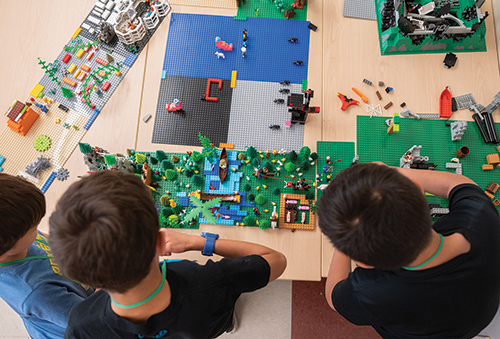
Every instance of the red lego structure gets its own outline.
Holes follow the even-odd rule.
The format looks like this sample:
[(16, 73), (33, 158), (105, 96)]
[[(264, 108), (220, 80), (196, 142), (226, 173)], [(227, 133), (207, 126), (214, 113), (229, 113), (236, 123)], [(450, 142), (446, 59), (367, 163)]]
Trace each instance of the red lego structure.
[(354, 105), (359, 105), (359, 102), (353, 99), (351, 99), (344, 95), (340, 93), (338, 93), (338, 96), (341, 101), (342, 101), (342, 106), (341, 108), (344, 112), (349, 106)]
[(211, 84), (214, 83), (218, 83), (219, 90), (222, 89), (222, 79), (213, 79), (209, 78), (207, 82), (207, 87), (206, 94), (204, 94), (202, 99), (208, 101), (212, 101), (217, 102), (219, 98), (215, 97), (210, 97), (210, 92)]
[(310, 89), (306, 90), (308, 91), (302, 90), (302, 94), (294, 93), (290, 94), (288, 97), (287, 105), (291, 114), (291, 124), (298, 123), (305, 124), (307, 117), (309, 113), (316, 114), (320, 112), (320, 107), (314, 106), (309, 106), (310, 100), (314, 95), (314, 91)]

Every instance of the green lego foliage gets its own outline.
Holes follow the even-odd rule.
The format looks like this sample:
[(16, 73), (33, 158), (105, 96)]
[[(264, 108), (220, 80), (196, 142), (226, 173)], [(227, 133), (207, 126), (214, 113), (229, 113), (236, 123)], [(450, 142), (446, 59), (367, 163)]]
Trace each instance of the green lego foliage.
[(265, 162), (263, 167), (267, 168), (270, 171), (268, 172), (273, 172), (274, 168), (271, 162), (269, 161), (267, 161)]
[(166, 170), (169, 169), (174, 169), (174, 167), (173, 163), (169, 160), (165, 159), (166, 160), (162, 160), (161, 165), (162, 169)]
[(250, 201), (254, 201), (255, 199), (255, 195), (251, 193), (249, 195), (248, 193), (247, 200)]
[(106, 164), (106, 165), (111, 166), (115, 164), (116, 162), (116, 157), (114, 155), (110, 154), (105, 154), (104, 156), (104, 160)]
[(274, 196), (275, 195), (280, 195), (281, 192), (279, 188), (275, 187), (277, 188), (274, 188), (272, 192)]
[(165, 178), (166, 176), (167, 180), (171, 180), (175, 179), (177, 175), (175, 170), (171, 169), (167, 169), (165, 172)]
[(257, 165), (258, 167), (260, 163), (258, 159), (258, 158), (254, 158), (252, 161), (252, 164), (257, 167)]
[(314, 191), (310, 189), (310, 191), (309, 189), (306, 193), (306, 199), (309, 200), (314, 200), (315, 196)]
[(249, 214), (243, 219), (243, 223), (246, 225), (256, 225), (257, 220), (255, 216), (251, 214)]
[(81, 143), (81, 141), (78, 145), (81, 153), (86, 154), (91, 152), (92, 148), (88, 143)]
[(300, 156), (303, 160), (307, 160), (309, 157), (311, 153), (311, 149), (309, 147), (305, 146), (301, 148), (300, 152)]
[(257, 153), (256, 149), (252, 146), (248, 146), (250, 147), (247, 147), (246, 152), (246, 156), (250, 158), (252, 158), (256, 157)]
[(172, 198), (168, 195), (162, 195), (160, 199), (160, 201), (163, 206), (168, 206), (169, 204), (169, 200)]
[(192, 169), (188, 168), (187, 168), (184, 173), (187, 177), (192, 177), (194, 175), (194, 171)]
[(201, 201), (198, 197), (194, 196), (190, 196), (190, 203), (196, 207), (190, 210), (188, 214), (187, 213), (184, 220), (191, 220), (199, 217), (200, 213), (202, 214), (203, 218), (205, 218), (209, 223), (214, 224), (217, 222), (210, 208), (217, 206), (221, 202), (221, 198), (217, 198), (209, 200), (205, 202)]
[(173, 154), (171, 157), (171, 161), (174, 163), (177, 163), (179, 161), (179, 157), (177, 155)]
[(259, 228), (263, 229), (267, 229), (267, 228), (271, 227), (271, 225), (270, 221), (266, 219), (263, 219), (259, 221)]
[(71, 90), (64, 87), (61, 87), (61, 89), (62, 93), (65, 98), (71, 98), (73, 96), (73, 92)]
[(242, 152), (238, 153), (238, 157), (237, 155), (238, 160), (242, 161), (246, 159), (246, 157), (245, 153), (240, 153)]
[(296, 161), (298, 157), (296, 152), (292, 150), (289, 154), (289, 158), (292, 162)]
[(157, 150), (155, 153), (156, 157), (158, 160), (160, 162), (168, 158), (167, 157), (167, 156), (165, 152), (160, 150)]
[(199, 186), (203, 184), (203, 178), (199, 175), (195, 175), (192, 177), (192, 181), (194, 185)]
[(135, 150), (131, 149), (127, 149), (127, 151), (126, 151), (128, 156), (131, 156), (135, 154)]
[(169, 216), (167, 220), (168, 226), (174, 228), (179, 228), (180, 226), (180, 220), (178, 216), (174, 214), (173, 214)]
[(259, 205), (264, 205), (262, 204), (266, 203), (267, 199), (265, 195), (263, 194), (258, 194), (255, 198), (255, 202)]
[(142, 164), (146, 161), (146, 157), (145, 155), (140, 153), (136, 153), (135, 156), (135, 160), (137, 164)]
[(292, 172), (295, 171), (296, 167), (292, 162), (287, 162), (284, 167), (285, 167), (285, 168), (288, 172)]
[(182, 212), (183, 208), (184, 207), (179, 204), (176, 204), (175, 207), (172, 207), (173, 212), (176, 214), (180, 214)]
[(310, 154), (310, 158), (314, 159), (312, 160), (315, 161), (318, 159), (318, 154), (315, 152), (314, 152)]
[(174, 213), (170, 207), (166, 207), (162, 209), (162, 213), (164, 217), (168, 218), (170, 216), (174, 214)]
[(141, 174), (142, 172), (142, 165), (140, 164), (136, 164), (135, 167), (136, 171), (134, 172)]
[(302, 171), (306, 171), (307, 170), (311, 167), (310, 163), (306, 160), (304, 161), (302, 161), (299, 166), (300, 167)]
[(249, 192), (251, 189), (252, 188), (250, 184), (246, 183), (248, 184), (245, 184), (244, 189), (243, 187), (244, 191)]
[(191, 155), (191, 159), (195, 162), (197, 163), (200, 162), (203, 158), (202, 154), (201, 153), (197, 151), (193, 151)]

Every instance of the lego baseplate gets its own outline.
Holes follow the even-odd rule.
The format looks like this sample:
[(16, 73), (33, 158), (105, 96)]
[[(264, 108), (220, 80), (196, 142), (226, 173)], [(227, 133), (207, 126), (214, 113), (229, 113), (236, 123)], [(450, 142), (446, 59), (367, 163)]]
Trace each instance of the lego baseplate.
[[(237, 80), (247, 80), (273, 82), (286, 80), (300, 85), (307, 76), (309, 45), (309, 33), (308, 22), (257, 18), (250, 18), (245, 21), (237, 21), (231, 17), (176, 13), (172, 13), (171, 18), (162, 73), (162, 78), (168, 75), (174, 76), (225, 79), (231, 79), (232, 71), (237, 70)], [(216, 37), (234, 46), (232, 51), (225, 51), (216, 47), (215, 42)], [(248, 34), (246, 58), (242, 57), (240, 49), (243, 45), (243, 29), (247, 30)], [(303, 61), (303, 66), (294, 65), (293, 61)], [(216, 51), (224, 54), (224, 58), (215, 56)], [(298, 38), (296, 43), (289, 42), (288, 38)]]
[[(247, 0), (245, 1), (241, 0), (241, 4), (236, 15), (235, 19), (241, 20), (245, 20), (250, 17), (262, 18), (285, 19), (284, 12), (277, 7), (273, 1), (265, 0)], [(307, 18), (307, 3), (303, 9), (296, 9), (294, 18), (289, 20), (305, 21)], [(293, 2), (291, 0), (287, 1), (282, 1), (278, 0), (277, 3), (281, 2), (281, 3), (289, 5)]]
[[(280, 202), (280, 209), (279, 228), (286, 229), (314, 230), (315, 222), (315, 214), (310, 210), (312, 203), (310, 204), (304, 195), (294, 194), (282, 194)], [(289, 200), (296, 201), (300, 207), (306, 207), (310, 209), (304, 210), (299, 210), (298, 214), (298, 218), (300, 221), (302, 217), (302, 213), (304, 213), (305, 219), (304, 223), (293, 222), (293, 219), (289, 220), (287, 219), (290, 213), (287, 208), (287, 201), (291, 201)]]
[(344, 0), (343, 9), (343, 16), (371, 20), (377, 20), (377, 16), (375, 10), (375, 2), (372, 0)]
[[(42, 188), (53, 172), (64, 166), (78, 143), (87, 132), (83, 127), (87, 120), (84, 116), (72, 110), (64, 111), (59, 108), (59, 103), (55, 101), (51, 103), (45, 103), (41, 98), (36, 98), (34, 102), (45, 106), (49, 109), (47, 113), (42, 112), (38, 106), (32, 105), (31, 108), (40, 115), (27, 134), (24, 136), (6, 127), (0, 135), (0, 156), (5, 158), (2, 168), (4, 173), (15, 175), (22, 175), (34, 183), (38, 188)], [(52, 167), (42, 172), (35, 178), (31, 176), (23, 175), (24, 169), (29, 163), (41, 155), (50, 159)], [(45, 152), (40, 152), (35, 149), (34, 144), (35, 139), (42, 135), (49, 137), (51, 141), (50, 147)], [(56, 119), (61, 120), (56, 124)]]
[[(470, 150), (470, 154), (460, 160), (462, 167), (463, 174), (476, 182), (483, 190), (493, 181), (498, 181), (499, 168), (491, 171), (482, 171), (481, 165), (487, 163), (486, 158), (487, 154), (498, 154), (496, 145), (484, 143), (478, 128), (473, 122), (469, 122), (466, 130), (461, 140), (452, 142), (450, 127), (445, 126), (453, 121), (435, 120), (429, 120), (423, 119), (419, 120), (407, 118), (400, 119), (400, 131), (391, 135), (386, 134), (387, 126), (385, 122), (386, 117), (375, 117), (357, 116), (357, 153), (361, 162), (381, 161), (391, 166), (400, 166), (399, 159), (414, 145), (422, 145), (420, 155), (429, 157), (429, 161), (437, 165), (436, 170), (455, 172), (455, 169), (446, 169), (446, 163), (450, 163), (452, 158), (456, 158), (456, 151), (466, 145)], [(429, 203), (438, 203), (445, 207), (449, 205), (447, 200), (433, 196), (428, 196)], [(495, 124), (498, 130), (500, 124)]]

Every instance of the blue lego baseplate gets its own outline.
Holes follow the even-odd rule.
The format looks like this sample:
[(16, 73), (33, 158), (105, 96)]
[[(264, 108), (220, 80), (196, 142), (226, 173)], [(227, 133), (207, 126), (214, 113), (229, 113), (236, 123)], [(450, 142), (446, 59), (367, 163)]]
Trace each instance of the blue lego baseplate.
[[(238, 80), (248, 80), (274, 82), (288, 80), (294, 83), (301, 84), (303, 79), (307, 79), (310, 29), (307, 27), (310, 22), (257, 18), (249, 18), (245, 21), (234, 20), (232, 17), (176, 13), (172, 13), (170, 23), (162, 75), (208, 78), (231, 79), (232, 70), (236, 70)], [(233, 44), (233, 51), (225, 51), (216, 47), (214, 39), (218, 36), (223, 41)], [(243, 29), (247, 30), (248, 40), (246, 58), (242, 57), (240, 49), (243, 45)], [(219, 58), (215, 55), (215, 51), (224, 53), (225, 58)], [(297, 60), (303, 61), (302, 67), (292, 63)], [(289, 38), (297, 38), (297, 43), (288, 42)]]

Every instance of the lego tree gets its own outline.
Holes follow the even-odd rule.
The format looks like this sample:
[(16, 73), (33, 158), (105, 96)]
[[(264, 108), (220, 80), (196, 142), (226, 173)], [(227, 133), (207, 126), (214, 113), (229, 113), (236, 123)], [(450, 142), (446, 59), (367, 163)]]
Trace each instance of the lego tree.
[(216, 222), (215, 218), (210, 208), (214, 207), (221, 202), (221, 198), (212, 199), (204, 202), (197, 197), (193, 195), (190, 199), (190, 203), (195, 206), (194, 208), (189, 211), (184, 218), (184, 220), (189, 221), (197, 218), (201, 213), (204, 218), (211, 224), (215, 224)]
[(199, 139), (202, 146), (203, 147), (202, 156), (212, 163), (217, 159), (217, 148), (211, 143), (209, 138), (201, 135), (201, 133), (199, 133)]

